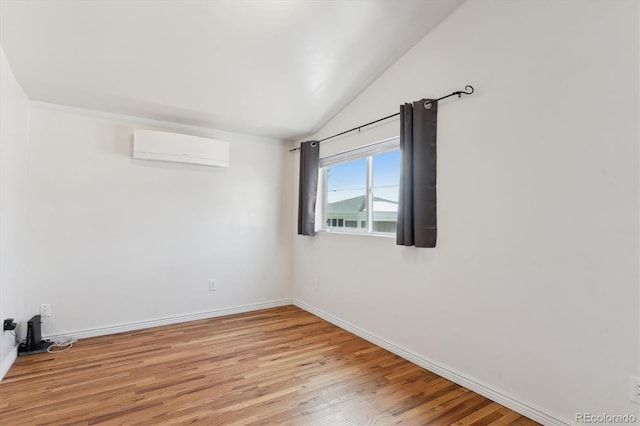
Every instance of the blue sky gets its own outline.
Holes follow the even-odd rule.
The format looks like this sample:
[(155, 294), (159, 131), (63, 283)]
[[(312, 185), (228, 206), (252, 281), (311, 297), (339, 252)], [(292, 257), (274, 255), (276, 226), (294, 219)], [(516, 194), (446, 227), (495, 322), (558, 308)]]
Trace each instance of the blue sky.
[[(365, 195), (366, 189), (366, 159), (361, 159), (331, 166), (328, 171), (328, 203)], [(398, 188), (400, 172), (400, 150), (375, 155), (373, 159), (373, 190), (374, 196), (394, 201), (398, 201)]]

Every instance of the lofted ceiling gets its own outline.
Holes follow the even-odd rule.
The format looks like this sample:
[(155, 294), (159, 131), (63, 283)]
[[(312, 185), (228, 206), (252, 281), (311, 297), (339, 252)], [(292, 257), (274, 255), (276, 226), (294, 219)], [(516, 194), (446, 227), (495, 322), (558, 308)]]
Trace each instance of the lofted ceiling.
[(388, 0), (316, 1), (292, 0), (270, 1), (238, 1), (64, 0), (35, 1), (0, 0), (0, 42), (17, 79), (31, 99), (40, 101), (288, 140), (310, 134), (322, 126), (459, 5), (463, 0)]

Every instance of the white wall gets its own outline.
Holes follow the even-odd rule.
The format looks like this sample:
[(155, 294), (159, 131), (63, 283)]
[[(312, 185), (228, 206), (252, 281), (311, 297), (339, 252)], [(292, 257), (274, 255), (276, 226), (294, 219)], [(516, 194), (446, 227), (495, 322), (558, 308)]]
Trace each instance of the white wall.
[[(27, 159), (30, 109), (29, 100), (15, 79), (7, 61), (4, 52), (0, 46), (0, 321), (11, 317), (20, 320), (22, 316), (22, 299), (24, 278), (23, 273), (24, 263), (24, 240), (25, 224), (24, 220), (26, 163)], [(2, 378), (15, 358), (15, 337), (8, 332), (2, 332), (0, 343), (0, 378)]]
[[(397, 111), (400, 103), (446, 94), (473, 83), (477, 93), (460, 100), (451, 98), (440, 104), (438, 127), (438, 245), (434, 250), (397, 247), (394, 239), (331, 234), (294, 238), (294, 298), (308, 306), (396, 345), (421, 359), (474, 382), (481, 388), (525, 404), (527, 412), (546, 422), (575, 421), (575, 412), (640, 415), (629, 399), (629, 376), (639, 373), (638, 122), (638, 34), (638, 2), (632, 1), (518, 1), (470, 0), (465, 3), (368, 88), (315, 136), (320, 138)], [(322, 144), (321, 156), (398, 134), (398, 121)], [(320, 291), (313, 291), (314, 279), (320, 278)]]
[[(240, 135), (60, 107), (34, 102), (32, 106), (28, 188), (27, 241), (29, 264), (26, 273), (25, 313), (37, 314), (41, 303), (50, 303), (53, 315), (43, 323), (43, 334), (58, 334), (105, 329), (113, 326), (290, 298), (291, 184), (291, 157), (281, 142)], [(230, 141), (231, 165), (229, 169), (136, 160), (131, 158), (133, 128), (168, 130)], [(208, 292), (208, 279), (217, 279), (218, 291)], [(281, 205), (288, 206), (283, 215)]]

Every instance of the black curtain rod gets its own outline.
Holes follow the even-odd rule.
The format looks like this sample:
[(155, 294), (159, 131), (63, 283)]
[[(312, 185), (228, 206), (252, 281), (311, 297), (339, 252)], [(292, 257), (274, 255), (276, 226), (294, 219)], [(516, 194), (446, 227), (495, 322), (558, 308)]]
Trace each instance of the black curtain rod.
[[(359, 131), (363, 128), (370, 125), (380, 122), (393, 117), (400, 115), (399, 112), (376, 120), (353, 128), (316, 141), (318, 143), (352, 132), (357, 130)], [(425, 107), (433, 102), (436, 102), (449, 97), (456, 95), (460, 98), (462, 94), (469, 95), (474, 92), (474, 88), (470, 85), (466, 85), (464, 91), (456, 91), (452, 93), (430, 101), (425, 102)], [(299, 150), (299, 146), (298, 148), (289, 149), (289, 152), (293, 152)]]

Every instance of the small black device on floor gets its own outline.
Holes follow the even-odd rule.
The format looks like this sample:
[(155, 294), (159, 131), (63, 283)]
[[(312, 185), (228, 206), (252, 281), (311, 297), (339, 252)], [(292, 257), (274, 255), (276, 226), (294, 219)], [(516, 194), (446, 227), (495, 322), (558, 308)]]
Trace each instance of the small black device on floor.
[(41, 331), (41, 315), (34, 315), (28, 322), (27, 336), (26, 341), (18, 346), (18, 356), (30, 355), (33, 354), (46, 352), (49, 347), (53, 344), (42, 340)]

